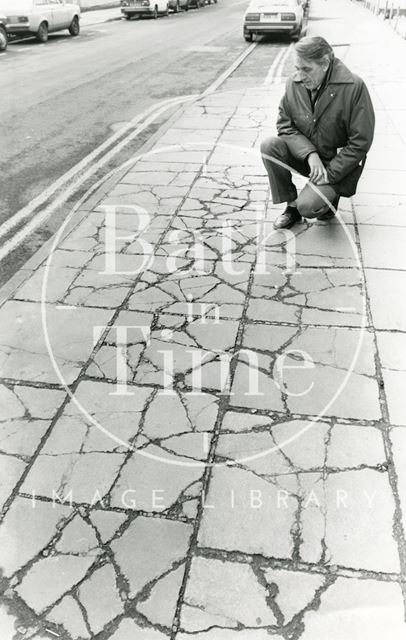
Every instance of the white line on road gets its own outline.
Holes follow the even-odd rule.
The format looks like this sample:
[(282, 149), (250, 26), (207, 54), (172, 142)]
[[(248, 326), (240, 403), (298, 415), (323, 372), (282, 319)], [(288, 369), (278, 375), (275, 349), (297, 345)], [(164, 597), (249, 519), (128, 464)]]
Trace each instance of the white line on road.
[(43, 222), (62, 204), (77, 190), (77, 188), (98, 171), (103, 165), (107, 163), (131, 141), (146, 129), (159, 116), (174, 105), (193, 99), (196, 96), (188, 96), (167, 101), (168, 103), (157, 110), (136, 129), (108, 152), (98, 161), (96, 162), (72, 184), (57, 198), (50, 205), (39, 212), (18, 232), (8, 241), (4, 244), (0, 251), (0, 261), (2, 260), (18, 246), (23, 240)]
[[(0, 238), (6, 235), (17, 225), (23, 220), (29, 216), (40, 206), (44, 203), (57, 191), (77, 175), (83, 176), (82, 171), (102, 153), (110, 147), (117, 149), (117, 146), (113, 146), (125, 134), (146, 117), (159, 108), (160, 104), (168, 105), (171, 103), (177, 103), (180, 98), (172, 98), (156, 105), (154, 105), (135, 117), (124, 127), (111, 136), (67, 172), (60, 177), (49, 187), (42, 192), (27, 205), (17, 212), (0, 226)], [(190, 95), (185, 97), (185, 99), (191, 99)]]
[(291, 43), (287, 50), (285, 55), (281, 61), (277, 70), (275, 74), (274, 81), (275, 84), (280, 84), (282, 81), (282, 76), (284, 68), (284, 65), (290, 54), (293, 48), (293, 43)]
[(270, 67), (267, 75), (264, 81), (263, 85), (268, 85), (272, 83), (279, 70), (279, 64), (282, 70), (285, 61), (290, 52), (290, 47), (286, 48), (288, 49), (283, 49), (278, 53)]
[(204, 97), (210, 93), (214, 92), (224, 81), (230, 75), (237, 69), (244, 60), (253, 50), (257, 45), (257, 43), (252, 43), (220, 76), (203, 92), (200, 97)]
[[(205, 90), (200, 95), (196, 94), (169, 99), (160, 104), (151, 107), (143, 113), (137, 116), (124, 127), (115, 133), (62, 176), (29, 203), (0, 226), (0, 237), (5, 236), (24, 219), (28, 217), (62, 187), (70, 181), (73, 182), (52, 203), (37, 213), (25, 226), (3, 245), (0, 251), (0, 262), (8, 255), (33, 231), (76, 191), (78, 187), (93, 175), (114, 156), (143, 131), (160, 115), (172, 106), (203, 97), (215, 91), (224, 81), (243, 61), (255, 47), (257, 43), (253, 43)], [(112, 147), (102, 158), (92, 164), (86, 172), (82, 173), (84, 168), (92, 162), (104, 151), (110, 147)], [(117, 144), (113, 144), (145, 118), (144, 122)]]

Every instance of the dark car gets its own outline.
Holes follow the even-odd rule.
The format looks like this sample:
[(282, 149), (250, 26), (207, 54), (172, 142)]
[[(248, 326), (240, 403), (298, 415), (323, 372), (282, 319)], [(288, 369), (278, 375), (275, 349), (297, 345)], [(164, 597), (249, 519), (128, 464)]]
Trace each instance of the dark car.
[(217, 3), (217, 0), (189, 0), (188, 4), (189, 8), (195, 8), (197, 9), (202, 7), (206, 5), (207, 4)]
[(6, 27), (6, 17), (0, 15), (0, 51), (4, 51), (7, 49), (8, 41), (8, 37)]

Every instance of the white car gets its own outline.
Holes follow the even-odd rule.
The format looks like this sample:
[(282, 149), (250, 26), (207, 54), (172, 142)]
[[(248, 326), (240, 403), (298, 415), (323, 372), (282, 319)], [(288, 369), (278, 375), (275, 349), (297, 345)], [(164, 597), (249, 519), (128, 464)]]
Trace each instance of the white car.
[(7, 20), (6, 16), (4, 16), (0, 15), (0, 52), (4, 51), (7, 49), (8, 41), (8, 36), (6, 27), (7, 21)]
[(0, 13), (5, 14), (7, 18), (7, 31), (12, 34), (19, 35), (28, 35), (33, 34), (41, 42), (47, 42), (49, 33), (61, 30), (68, 29), (71, 35), (75, 36), (79, 35), (80, 29), (80, 7), (76, 4), (66, 2), (63, 0), (0, 0)]
[(285, 33), (289, 34), (294, 38), (299, 39), (303, 23), (303, 11), (302, 0), (252, 0), (244, 16), (244, 21), (243, 34), (246, 41), (251, 42), (255, 34), (278, 33)]
[(153, 18), (158, 18), (159, 15), (168, 15), (169, 9), (169, 4), (168, 0), (121, 0), (121, 12), (126, 19), (130, 19), (137, 16), (149, 16)]

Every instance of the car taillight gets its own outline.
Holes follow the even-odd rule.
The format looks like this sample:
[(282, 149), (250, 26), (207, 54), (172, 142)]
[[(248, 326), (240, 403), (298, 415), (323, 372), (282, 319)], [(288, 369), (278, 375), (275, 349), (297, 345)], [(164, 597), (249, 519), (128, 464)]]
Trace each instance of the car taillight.
[(281, 20), (284, 21), (292, 21), (296, 20), (296, 15), (293, 13), (282, 13), (281, 16)]
[(251, 14), (247, 14), (246, 19), (248, 21), (259, 21), (260, 19), (260, 14), (258, 13), (249, 13)]

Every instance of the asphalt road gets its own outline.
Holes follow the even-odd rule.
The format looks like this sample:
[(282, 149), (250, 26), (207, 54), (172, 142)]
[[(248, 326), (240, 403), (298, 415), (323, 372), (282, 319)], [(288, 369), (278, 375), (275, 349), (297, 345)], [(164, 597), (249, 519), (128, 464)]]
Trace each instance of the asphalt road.
[[(249, 45), (242, 39), (242, 18), (248, 0), (219, 0), (218, 4), (180, 14), (172, 14), (157, 20), (113, 21), (83, 28), (79, 38), (71, 38), (67, 32), (51, 35), (47, 44), (41, 45), (32, 40), (11, 44), (6, 54), (1, 57), (1, 88), (0, 115), (2, 144), (0, 180), (1, 207), (0, 225), (45, 190), (58, 178), (109, 137), (121, 123), (129, 121), (141, 112), (166, 98), (201, 92), (215, 80)], [(1, 283), (8, 279), (56, 229), (61, 218), (61, 212), (45, 224), (0, 265)], [(251, 73), (265, 76), (280, 45), (272, 43), (257, 56), (257, 70)], [(145, 131), (125, 153), (133, 153), (162, 122), (162, 118)], [(246, 84), (250, 79), (241, 74), (241, 83)]]

